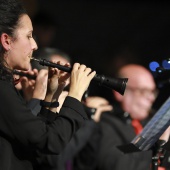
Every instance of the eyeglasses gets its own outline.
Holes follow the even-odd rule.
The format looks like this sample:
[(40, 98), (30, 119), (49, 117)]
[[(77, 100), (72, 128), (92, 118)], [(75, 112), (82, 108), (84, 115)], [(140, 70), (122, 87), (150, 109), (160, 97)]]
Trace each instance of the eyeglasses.
[(145, 88), (138, 88), (127, 86), (126, 89), (127, 89), (134, 92), (134, 93), (145, 96), (152, 95), (154, 95), (155, 99), (157, 97), (159, 92), (158, 89), (153, 89), (153, 90)]

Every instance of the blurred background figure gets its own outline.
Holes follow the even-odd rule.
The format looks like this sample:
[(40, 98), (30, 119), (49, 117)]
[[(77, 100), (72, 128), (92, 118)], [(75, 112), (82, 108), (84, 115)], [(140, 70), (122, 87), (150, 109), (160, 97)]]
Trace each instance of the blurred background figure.
[[(149, 70), (144, 67), (140, 65), (134, 64), (129, 64), (120, 68), (117, 73), (117, 77), (128, 77), (128, 81), (124, 96), (122, 96), (113, 90), (113, 95), (116, 101), (113, 106), (113, 111), (103, 113), (98, 124), (97, 123), (98, 129), (92, 136), (85, 147), (75, 157), (73, 167), (77, 170), (89, 170), (93, 169), (98, 170), (120, 170), (124, 169), (133, 170), (139, 170), (150, 169), (152, 161), (152, 151), (139, 152), (127, 154), (123, 154), (116, 146), (124, 145), (130, 143), (133, 138), (142, 131), (143, 127), (154, 114), (155, 112), (152, 107), (158, 93), (155, 82), (152, 75)], [(91, 158), (95, 158), (95, 160)]]
[[(70, 63), (71, 65), (72, 60), (71, 62), (71, 58), (68, 54), (61, 50), (53, 47), (46, 47), (39, 49), (34, 53), (34, 57), (38, 59), (41, 59), (39, 58), (49, 60), (61, 61), (63, 63)], [(34, 61), (31, 61), (31, 64), (33, 69), (35, 68), (39, 70), (41, 69), (48, 68), (45, 66), (43, 66)]]
[(86, 112), (91, 112), (89, 113), (88, 113), (95, 122), (99, 122), (100, 120), (100, 118), (102, 113), (107, 111), (111, 111), (113, 110), (113, 106), (111, 105), (107, 99), (99, 96), (87, 96), (84, 100), (83, 102), (84, 104), (87, 108), (86, 107)]
[(122, 67), (119, 71), (117, 75), (119, 77), (127, 77), (129, 78), (124, 96), (122, 96), (118, 93), (114, 91), (113, 90), (113, 94), (116, 100), (120, 105), (120, 106), (125, 112), (129, 113), (130, 117), (134, 120), (134, 119), (137, 120), (142, 121), (149, 117), (152, 112), (152, 105), (154, 102), (158, 94), (158, 90), (156, 89), (156, 85), (153, 77), (151, 73), (147, 69), (142, 66), (134, 64), (130, 64)]

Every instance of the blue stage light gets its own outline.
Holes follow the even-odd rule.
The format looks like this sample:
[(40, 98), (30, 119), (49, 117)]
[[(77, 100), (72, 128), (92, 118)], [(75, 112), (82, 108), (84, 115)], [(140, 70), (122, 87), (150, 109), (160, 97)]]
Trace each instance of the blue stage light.
[(162, 63), (162, 67), (166, 69), (170, 69), (170, 62), (167, 60), (163, 60)]
[(153, 61), (149, 63), (149, 69), (154, 72), (156, 71), (156, 68), (160, 67), (159, 63), (155, 61)]

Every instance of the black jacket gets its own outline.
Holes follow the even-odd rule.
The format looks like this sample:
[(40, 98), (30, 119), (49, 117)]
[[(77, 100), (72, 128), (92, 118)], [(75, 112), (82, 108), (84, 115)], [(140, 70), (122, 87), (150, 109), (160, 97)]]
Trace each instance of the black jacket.
[(84, 148), (77, 155), (74, 160), (74, 170), (149, 170), (151, 165), (152, 159), (152, 153), (151, 151), (131, 153), (129, 154), (125, 154), (120, 150), (119, 150), (117, 146), (129, 144), (136, 134), (131, 124), (131, 120), (129, 116), (120, 110), (115, 110), (115, 113), (103, 113), (101, 119), (100, 123), (96, 124), (99, 128), (91, 137)]
[(100, 124), (102, 132), (102, 136), (100, 146), (100, 152), (98, 157), (98, 161), (97, 170), (120, 170), (124, 169), (131, 170), (149, 170), (151, 165), (152, 159), (152, 152), (150, 151), (140, 152), (125, 154), (117, 148), (117, 146), (129, 144), (131, 141), (136, 135), (132, 126), (130, 120), (123, 121), (123, 120), (117, 117), (112, 116), (108, 114), (104, 114), (102, 118), (102, 120)]
[(31, 170), (35, 169), (45, 161), (48, 165), (48, 160), (44, 160), (38, 155), (45, 154), (58, 154), (62, 151), (65, 146), (69, 141), (74, 133), (81, 127), (87, 117), (81, 102), (71, 97), (67, 97), (60, 112), (59, 116), (56, 116), (55, 120), (47, 123), (47, 110), (41, 109), (40, 113), (37, 117), (32, 114), (30, 109), (27, 107), (25, 102), (22, 98), (19, 93), (15, 88), (13, 84), (7, 81), (0, 80), (0, 170)]

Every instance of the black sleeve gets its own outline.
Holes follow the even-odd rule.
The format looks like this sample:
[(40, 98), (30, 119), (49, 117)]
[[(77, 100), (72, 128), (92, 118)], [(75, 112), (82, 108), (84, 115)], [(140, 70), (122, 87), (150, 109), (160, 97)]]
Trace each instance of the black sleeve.
[(38, 116), (42, 118), (43, 121), (44, 119), (44, 122), (49, 123), (47, 124), (54, 122), (52, 121), (56, 121), (55, 120), (58, 115), (58, 113), (55, 113), (49, 110), (44, 107), (41, 107), (40, 102), (40, 100), (38, 99), (32, 98), (28, 103), (27, 101), (27, 106), (31, 111), (34, 116)]
[(38, 99), (33, 98), (28, 102), (27, 103), (28, 109), (29, 107), (33, 115), (37, 116), (41, 109), (40, 102), (40, 100)]
[[(65, 146), (69, 141), (74, 133), (81, 127), (87, 117), (82, 104), (77, 100), (71, 97), (67, 97), (64, 103), (59, 116), (56, 117), (55, 121), (47, 125), (42, 118), (34, 116), (31, 111), (26, 105), (24, 101), (18, 96), (18, 94), (13, 86), (6, 82), (1, 82), (0, 85), (1, 92), (0, 99), (1, 104), (0, 111), (0, 128), (1, 132), (13, 140), (15, 140), (19, 143), (25, 147), (34, 146), (35, 149), (44, 150), (48, 153), (52, 153), (59, 154)], [(42, 110), (39, 112), (43, 112)]]
[[(86, 126), (83, 133), (81, 135), (86, 139), (82, 146), (78, 143), (76, 144), (81, 146), (73, 156), (73, 169), (76, 170), (95, 170), (98, 162), (97, 161), (98, 158), (97, 157), (99, 150), (101, 138), (101, 132), (98, 124), (93, 122), (90, 123), (92, 124), (86, 124)], [(78, 138), (78, 133), (77, 136), (76, 134), (77, 138)]]
[(97, 169), (100, 170), (113, 170), (113, 166), (115, 170), (121, 170), (125, 169), (132, 170), (136, 169), (141, 170), (149, 170), (152, 160), (152, 152), (148, 151), (134, 152), (126, 154), (121, 151), (117, 146), (124, 145), (128, 144), (130, 142), (134, 132), (131, 126), (132, 125), (125, 124), (117, 119), (114, 119), (110, 118), (111, 121), (104, 122), (104, 121), (100, 123), (100, 125), (102, 133), (101, 141), (99, 149), (100, 150), (98, 156), (97, 154), (98, 160)]

